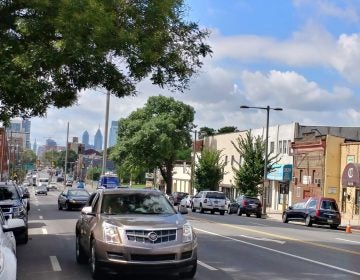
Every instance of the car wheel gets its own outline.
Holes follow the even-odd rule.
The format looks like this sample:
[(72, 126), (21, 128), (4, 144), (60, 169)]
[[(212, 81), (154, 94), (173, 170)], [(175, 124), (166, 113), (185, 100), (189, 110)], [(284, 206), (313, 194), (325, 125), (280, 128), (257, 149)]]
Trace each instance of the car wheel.
[(63, 209), (60, 202), (58, 202), (58, 210), (62, 210)]
[(240, 207), (237, 209), (237, 214), (238, 216), (242, 216), (242, 213)]
[(77, 263), (82, 264), (84, 264), (88, 262), (88, 258), (87, 258), (85, 253), (84, 250), (80, 244), (80, 236), (78, 235), (76, 235), (76, 259)]
[(90, 268), (91, 274), (93, 279), (101, 279), (103, 275), (103, 273), (100, 266), (98, 261), (97, 260), (96, 255), (95, 242), (93, 239), (91, 242), (91, 249), (90, 264)]
[(307, 215), (305, 220), (305, 224), (307, 227), (311, 227), (312, 225), (311, 216), (309, 215)]
[(72, 209), (71, 208), (68, 202), (66, 202), (65, 205), (64, 209), (68, 211)]
[(28, 241), (28, 229), (27, 227), (18, 239), (18, 243), (21, 244), (26, 244)]
[(261, 218), (262, 216), (262, 214), (261, 213), (257, 213), (256, 216), (257, 218)]
[(247, 215), (245, 216), (250, 217), (250, 214), (248, 213), (245, 214)]
[(193, 279), (196, 273), (197, 269), (197, 261), (194, 261), (193, 266), (191, 270), (187, 272), (180, 273), (180, 278), (191, 279)]
[(339, 225), (337, 224), (331, 224), (330, 227), (332, 229), (337, 229)]
[(285, 212), (282, 217), (283, 224), (284, 223), (288, 223), (288, 220), (287, 215)]
[(216, 212), (213, 210), (211, 210), (211, 214), (214, 214)]
[(203, 209), (202, 204), (200, 204), (200, 213), (204, 213), (204, 207)]
[(224, 215), (225, 214), (225, 210), (221, 210), (220, 213), (220, 215)]
[(191, 205), (191, 211), (194, 212), (196, 211), (196, 209), (192, 203)]

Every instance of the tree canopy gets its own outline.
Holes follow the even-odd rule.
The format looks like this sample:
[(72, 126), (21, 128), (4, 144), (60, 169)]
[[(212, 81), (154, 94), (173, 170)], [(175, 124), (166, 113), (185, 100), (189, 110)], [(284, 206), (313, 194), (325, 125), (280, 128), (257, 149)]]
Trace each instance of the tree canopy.
[(131, 173), (131, 170), (145, 169), (151, 171), (155, 168), (159, 168), (160, 172), (166, 183), (166, 192), (171, 194), (173, 163), (179, 153), (191, 147), (191, 129), (193, 128), (194, 110), (192, 107), (174, 99), (162, 96), (154, 96), (149, 98), (146, 104), (141, 108), (131, 113), (128, 118), (120, 119), (118, 130), (118, 139), (117, 143), (111, 152), (110, 158), (120, 165), (124, 165)]
[(222, 134), (236, 132), (240, 131), (236, 128), (238, 127), (232, 126), (224, 126), (226, 127), (219, 128), (217, 132), (217, 134)]
[(219, 182), (223, 179), (225, 163), (221, 158), (222, 151), (215, 150), (211, 149), (204, 149), (202, 152), (198, 162), (197, 162), (195, 170), (195, 187), (198, 192), (202, 190), (214, 190), (219, 191)]
[[(264, 182), (264, 169), (265, 161), (264, 157), (265, 151), (265, 143), (260, 136), (256, 137), (252, 136), (250, 131), (248, 131), (245, 137), (240, 136), (236, 139), (236, 143), (232, 141), (232, 144), (242, 159), (239, 163), (239, 168), (233, 167), (235, 175), (234, 177), (236, 186), (242, 194), (250, 195), (254, 196), (258, 195), (262, 193), (262, 186), (259, 185)], [(273, 170), (273, 166), (276, 162), (276, 156), (271, 157), (269, 152), (268, 157), (268, 163), (267, 172), (269, 173)]]
[(204, 137), (209, 136), (215, 135), (216, 131), (215, 129), (207, 127), (202, 127), (199, 129), (198, 136), (199, 134), (199, 139), (203, 139)]
[(9, 0), (0, 2), (0, 121), (6, 122), (13, 117), (45, 116), (49, 107), (63, 108), (76, 104), (79, 91), (89, 88), (103, 87), (117, 97), (136, 95), (136, 83), (148, 77), (154, 85), (182, 91), (188, 87), (189, 79), (202, 65), (201, 59), (211, 53), (211, 47), (205, 42), (210, 32), (199, 28), (196, 23), (185, 20), (186, 8), (183, 0), (169, 0), (165, 1), (151, 0), (128, 1), (124, 0), (87, 0), (77, 1), (59, 0), (55, 1), (41, 0)]

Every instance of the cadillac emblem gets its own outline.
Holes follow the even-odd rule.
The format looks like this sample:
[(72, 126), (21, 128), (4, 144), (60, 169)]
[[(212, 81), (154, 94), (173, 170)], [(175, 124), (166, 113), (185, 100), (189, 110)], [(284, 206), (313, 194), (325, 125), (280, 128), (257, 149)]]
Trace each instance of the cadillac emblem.
[(153, 232), (148, 233), (148, 237), (150, 241), (155, 242), (158, 238), (158, 236), (155, 232), (151, 231)]

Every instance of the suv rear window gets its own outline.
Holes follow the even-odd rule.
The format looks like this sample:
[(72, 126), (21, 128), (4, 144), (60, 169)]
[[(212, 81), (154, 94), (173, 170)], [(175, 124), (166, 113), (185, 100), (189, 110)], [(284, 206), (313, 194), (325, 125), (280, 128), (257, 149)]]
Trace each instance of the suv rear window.
[(206, 194), (206, 198), (219, 199), (225, 199), (225, 194), (220, 192), (210, 192)]
[(327, 200), (323, 200), (321, 205), (321, 209), (329, 210), (333, 210), (338, 211), (338, 209), (337, 205), (335, 201)]

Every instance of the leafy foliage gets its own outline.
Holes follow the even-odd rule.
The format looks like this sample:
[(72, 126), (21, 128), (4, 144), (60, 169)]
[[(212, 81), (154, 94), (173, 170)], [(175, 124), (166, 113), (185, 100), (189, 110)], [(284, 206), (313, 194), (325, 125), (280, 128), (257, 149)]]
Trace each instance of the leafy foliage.
[[(252, 132), (248, 131), (245, 137), (240, 136), (236, 141), (236, 143), (232, 141), (233, 146), (242, 158), (244, 163), (239, 163), (239, 167), (237, 170), (234, 166), (233, 168), (235, 175), (235, 184), (239, 191), (243, 194), (255, 196), (262, 193), (262, 186), (259, 185), (263, 183), (264, 175), (264, 169), (265, 161), (264, 157), (265, 149), (265, 143), (260, 136), (256, 137), (257, 138), (252, 137), (251, 133)], [(273, 170), (273, 166), (276, 162), (275, 161), (276, 157), (270, 157), (270, 153), (268, 156), (268, 166), (267, 171), (268, 173)]]
[(36, 155), (31, 149), (27, 149), (23, 151), (22, 159), (23, 163), (35, 163), (36, 161)]
[(237, 132), (240, 131), (236, 128), (238, 127), (231, 126), (227, 126), (223, 127), (219, 129), (218, 128), (217, 134), (223, 134), (228, 133)]
[(198, 192), (202, 190), (218, 190), (220, 181), (222, 180), (224, 174), (224, 170), (225, 162), (221, 161), (221, 151), (209, 149), (204, 149), (201, 154), (201, 156), (198, 161), (194, 172), (195, 176), (195, 187)]
[(100, 179), (101, 171), (102, 171), (101, 168), (97, 167), (90, 167), (89, 169), (88, 167), (87, 173), (86, 175), (87, 179), (94, 181), (98, 181)]
[(139, 169), (148, 170), (159, 168), (162, 176), (166, 182), (166, 192), (171, 194), (173, 163), (178, 153), (191, 147), (191, 139), (190, 132), (193, 126), (194, 110), (192, 107), (174, 99), (162, 96), (154, 96), (149, 98), (144, 107), (132, 112), (128, 118), (119, 120), (118, 140), (109, 157), (118, 164), (133, 174)]
[(199, 139), (203, 139), (204, 137), (209, 136), (215, 135), (216, 131), (215, 129), (207, 127), (202, 127), (199, 129), (198, 136), (199, 134)]
[[(77, 160), (78, 156), (75, 151), (71, 150), (68, 150), (67, 167), (67, 171), (69, 171), (75, 161)], [(65, 167), (65, 159), (66, 151), (61, 151), (59, 154), (59, 155), (56, 162), (56, 166), (61, 168), (64, 169)]]
[(11, 117), (45, 116), (48, 107), (62, 108), (74, 105), (77, 100), (79, 91), (89, 88), (103, 87), (118, 97), (136, 94), (136, 83), (148, 77), (154, 85), (182, 91), (188, 87), (189, 79), (202, 65), (201, 59), (211, 53), (210, 46), (204, 43), (210, 32), (200, 29), (195, 22), (186, 21), (184, 0), (168, 0), (164, 1), (152, 0), (138, 0), (134, 1), (120, 0), (85, 0), (79, 1), (59, 0), (55, 1), (43, 0), (8, 0), (0, 2), (0, 120), (7, 122)]

